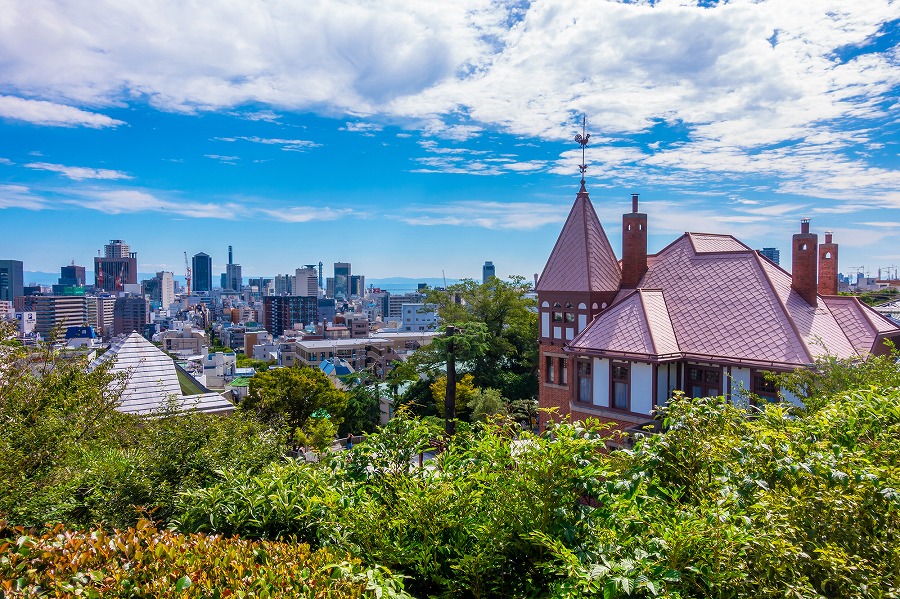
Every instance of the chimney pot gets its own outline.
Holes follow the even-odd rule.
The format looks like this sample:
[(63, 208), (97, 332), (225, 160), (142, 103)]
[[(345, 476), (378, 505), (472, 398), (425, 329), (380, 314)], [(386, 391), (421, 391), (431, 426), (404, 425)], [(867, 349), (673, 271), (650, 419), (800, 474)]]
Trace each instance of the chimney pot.
[(639, 210), (638, 209), (638, 202), (639, 194), (633, 192), (632, 197), (632, 212), (636, 214)]
[(804, 234), (809, 234), (810, 230), (810, 219), (808, 218), (803, 218), (801, 221), (801, 233)]
[(825, 234), (825, 243), (832, 243), (833, 234), (832, 231), (826, 231)]

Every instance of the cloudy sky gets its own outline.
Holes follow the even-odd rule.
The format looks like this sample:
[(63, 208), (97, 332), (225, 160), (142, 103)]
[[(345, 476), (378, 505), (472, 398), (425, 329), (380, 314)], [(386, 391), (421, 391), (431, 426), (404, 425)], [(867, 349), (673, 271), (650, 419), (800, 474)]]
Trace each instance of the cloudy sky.
[(71, 260), (86, 265), (109, 238), (122, 238), (138, 252), (140, 271), (183, 270), (183, 253), (208, 252), (220, 270), (230, 243), (246, 275), (275, 275), (306, 263), (346, 261), (367, 277), (479, 277), (483, 260), (494, 260), (500, 275), (540, 272), (578, 189), (580, 149), (572, 140), (586, 114), (591, 139), (587, 151), (589, 192), (614, 247), (620, 244), (620, 216), (637, 192), (650, 219), (650, 251), (658, 250), (684, 231), (731, 233), (752, 247), (777, 246), (789, 268), (789, 239), (807, 216), (816, 232), (832, 229), (841, 248), (841, 270), (890, 268), (900, 263), (900, 5), (892, 0), (683, 2), (538, 1), (236, 0), (197, 3), (180, 0), (0, 0), (0, 258), (23, 259), (27, 270), (54, 271)]

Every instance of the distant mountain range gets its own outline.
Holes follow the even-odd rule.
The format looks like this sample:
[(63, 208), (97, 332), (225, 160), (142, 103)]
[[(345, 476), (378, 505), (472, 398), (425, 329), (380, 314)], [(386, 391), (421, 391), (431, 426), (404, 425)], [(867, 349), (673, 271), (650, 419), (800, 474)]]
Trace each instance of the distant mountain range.
[[(420, 283), (424, 283), (432, 287), (439, 287), (444, 286), (444, 278), (428, 277), (421, 278), (401, 277), (373, 278), (366, 277), (366, 285), (381, 288), (391, 292), (406, 291), (415, 291)], [(25, 285), (34, 283), (40, 285), (52, 285), (58, 283), (59, 273), (36, 271), (23, 271)], [(156, 273), (138, 273), (138, 281), (153, 278)], [(86, 271), (86, 283), (92, 284), (94, 277), (94, 271)], [(175, 274), (173, 278), (182, 285), (186, 284), (184, 276)], [(446, 284), (451, 285), (456, 283), (460, 280), (448, 278)], [(248, 277), (243, 277), (244, 284), (248, 282)], [(217, 282), (214, 277), (214, 285)]]

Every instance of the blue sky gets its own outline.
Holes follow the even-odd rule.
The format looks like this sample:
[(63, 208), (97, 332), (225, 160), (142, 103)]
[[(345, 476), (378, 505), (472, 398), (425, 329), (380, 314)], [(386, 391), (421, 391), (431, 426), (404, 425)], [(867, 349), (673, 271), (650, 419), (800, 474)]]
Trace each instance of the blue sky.
[(73, 260), (85, 266), (109, 238), (125, 239), (138, 254), (140, 271), (183, 270), (183, 253), (208, 252), (222, 271), (229, 243), (246, 276), (275, 275), (308, 263), (350, 261), (354, 272), (376, 277), (479, 277), (482, 262), (493, 259), (500, 275), (540, 273), (578, 188), (580, 151), (572, 139), (586, 113), (591, 140), (587, 150), (589, 191), (614, 248), (619, 248), (620, 216), (636, 191), (650, 219), (650, 252), (658, 250), (684, 231), (731, 233), (752, 247), (777, 246), (789, 268), (789, 240), (805, 216), (819, 234), (833, 229), (844, 273), (862, 265), (874, 272), (900, 263), (900, 7), (886, 0), (823, 2), (500, 2), (469, 0), (447, 3), (234, 0), (227, 2), (0, 0), (0, 257), (22, 259), (28, 271), (54, 271)]

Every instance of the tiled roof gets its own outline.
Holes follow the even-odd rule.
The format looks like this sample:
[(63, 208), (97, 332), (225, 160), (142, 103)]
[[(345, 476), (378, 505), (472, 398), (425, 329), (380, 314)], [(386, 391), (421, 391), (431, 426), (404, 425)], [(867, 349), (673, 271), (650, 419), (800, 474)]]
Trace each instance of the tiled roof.
[(134, 332), (129, 335), (115, 339), (108, 350), (91, 364), (92, 368), (114, 359), (110, 372), (127, 374), (118, 409), (126, 413), (146, 414), (166, 408), (169, 401), (174, 401), (180, 409), (196, 409), (219, 412), (233, 410), (233, 405), (220, 395), (214, 393), (183, 397), (174, 362), (171, 358), (139, 334)]
[(572, 349), (593, 348), (602, 348), (606, 351), (654, 355), (656, 353), (639, 292), (632, 292), (622, 301), (611, 307), (589, 327), (568, 344)]
[(690, 239), (696, 253), (731, 252), (748, 251), (750, 248), (731, 236), (714, 234), (692, 233), (686, 233)]
[(582, 186), (536, 287), (538, 292), (557, 291), (586, 292), (591, 291), (616, 291), (622, 278), (619, 263), (595, 212), (587, 193)]
[(631, 290), (623, 300), (614, 305), (602, 315), (602, 323), (590, 327), (568, 345), (573, 349), (601, 348), (611, 352), (641, 354), (656, 356), (672, 354), (679, 351), (675, 335), (662, 292), (657, 290)]
[(789, 274), (730, 236), (686, 234), (648, 260), (648, 269), (637, 292), (621, 291), (610, 308), (598, 316), (589, 327), (569, 345), (572, 349), (620, 352), (654, 355), (676, 354), (803, 366), (826, 352), (841, 358), (857, 357), (872, 350), (879, 334), (889, 333), (900, 334), (900, 329), (856, 300), (848, 301), (843, 298), (820, 298), (817, 307), (810, 306), (792, 287)]

